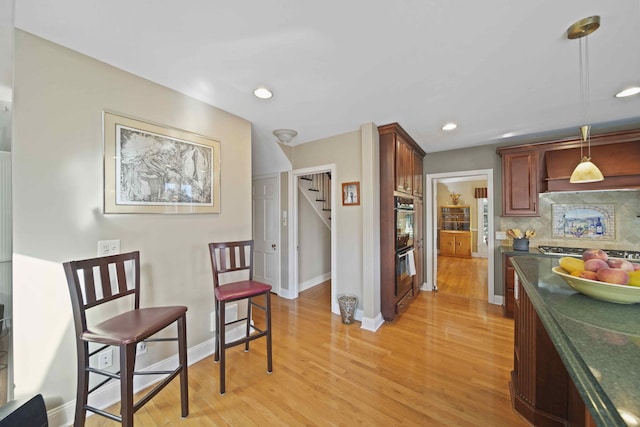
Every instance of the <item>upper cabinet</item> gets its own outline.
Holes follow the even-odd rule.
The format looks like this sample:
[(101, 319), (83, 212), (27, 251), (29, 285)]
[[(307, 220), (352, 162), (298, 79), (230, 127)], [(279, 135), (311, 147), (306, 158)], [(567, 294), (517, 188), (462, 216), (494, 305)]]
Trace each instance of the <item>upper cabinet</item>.
[(413, 161), (413, 195), (417, 197), (423, 197), (423, 155), (422, 155), (415, 151), (412, 151)]
[(396, 152), (395, 161), (396, 170), (395, 175), (395, 189), (396, 191), (408, 194), (413, 194), (413, 151), (410, 145), (400, 134), (395, 134), (395, 148)]
[(539, 216), (538, 189), (538, 152), (534, 150), (524, 150), (526, 151), (507, 152), (502, 154), (502, 188), (503, 216)]
[(380, 138), (380, 145), (386, 147), (380, 152), (385, 154), (385, 159), (381, 159), (381, 164), (387, 169), (392, 167), (392, 171), (382, 170), (381, 175), (391, 172), (393, 188), (391, 192), (399, 193), (421, 197), (423, 196), (423, 159), (425, 155), (424, 151), (400, 125), (396, 123), (390, 124), (378, 127)]
[(588, 154), (588, 148), (580, 143), (580, 137), (498, 148), (497, 152), (502, 158), (502, 216), (539, 216), (539, 193), (546, 192), (633, 189), (640, 189), (640, 129), (622, 131), (605, 133), (591, 136), (590, 157), (604, 175), (604, 181), (588, 183), (569, 183), (570, 176), (583, 155)]

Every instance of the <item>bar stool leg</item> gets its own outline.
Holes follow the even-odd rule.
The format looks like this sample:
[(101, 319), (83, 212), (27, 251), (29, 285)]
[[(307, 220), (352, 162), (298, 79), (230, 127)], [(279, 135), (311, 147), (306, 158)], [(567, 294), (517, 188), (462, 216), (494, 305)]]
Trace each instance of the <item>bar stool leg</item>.
[[(246, 328), (245, 337), (249, 337), (251, 333), (251, 324), (250, 326), (252, 311), (252, 306), (253, 302), (252, 298), (248, 298), (247, 303), (246, 325)], [(245, 343), (245, 352), (249, 352), (249, 341), (248, 339)]]
[(85, 407), (87, 404), (88, 397), (89, 375), (87, 368), (89, 365), (89, 359), (88, 344), (85, 340), (81, 342), (77, 343), (78, 349), (77, 390), (75, 418), (74, 425), (84, 426), (86, 418), (86, 411)]
[(214, 344), (214, 348), (215, 352), (214, 357), (214, 362), (217, 363), (219, 362), (220, 352), (220, 343), (219, 339), (220, 323), (220, 301), (215, 300), (215, 312), (216, 310), (215, 317), (215, 325)]
[(220, 300), (219, 305), (219, 327), (217, 333), (219, 337), (218, 340), (219, 344), (218, 353), (219, 351), (220, 374), (220, 394), (223, 395), (225, 394), (225, 354), (226, 347), (225, 338), (226, 340), (225, 327), (226, 322), (225, 317), (225, 302)]
[(187, 353), (186, 330), (186, 316), (182, 316), (177, 320), (178, 340), (179, 362), (181, 367), (180, 376), (181, 402), (181, 414), (182, 418), (186, 418), (189, 413), (188, 388)]
[(269, 291), (265, 295), (266, 300), (265, 305), (266, 313), (265, 311), (267, 334), (266, 338), (267, 340), (267, 372), (272, 374), (272, 340), (271, 317), (271, 296)]
[(133, 427), (134, 415), (133, 382), (133, 374), (135, 367), (135, 358), (136, 344), (134, 343), (120, 346), (120, 361), (121, 383), (121, 407), (122, 427)]

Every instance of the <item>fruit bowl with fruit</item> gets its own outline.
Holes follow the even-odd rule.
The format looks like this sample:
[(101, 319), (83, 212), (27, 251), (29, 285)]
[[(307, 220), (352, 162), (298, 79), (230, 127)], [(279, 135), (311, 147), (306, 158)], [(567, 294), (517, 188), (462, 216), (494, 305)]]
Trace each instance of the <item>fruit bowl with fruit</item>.
[(559, 261), (559, 266), (553, 267), (552, 271), (563, 278), (572, 288), (581, 293), (596, 299), (623, 304), (640, 303), (640, 264), (634, 263), (624, 259), (616, 258), (609, 258), (605, 252), (600, 249), (588, 249), (582, 254), (582, 258), (568, 257), (562, 257)]

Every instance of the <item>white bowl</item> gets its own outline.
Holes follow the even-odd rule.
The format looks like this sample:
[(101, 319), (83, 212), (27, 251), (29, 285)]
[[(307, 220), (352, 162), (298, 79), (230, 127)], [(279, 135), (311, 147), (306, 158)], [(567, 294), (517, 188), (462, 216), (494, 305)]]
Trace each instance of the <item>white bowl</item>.
[(640, 303), (640, 287), (627, 285), (620, 285), (586, 279), (570, 275), (565, 270), (558, 266), (552, 268), (552, 271), (563, 278), (572, 288), (581, 293), (590, 297), (601, 300), (611, 302), (622, 304), (629, 304)]

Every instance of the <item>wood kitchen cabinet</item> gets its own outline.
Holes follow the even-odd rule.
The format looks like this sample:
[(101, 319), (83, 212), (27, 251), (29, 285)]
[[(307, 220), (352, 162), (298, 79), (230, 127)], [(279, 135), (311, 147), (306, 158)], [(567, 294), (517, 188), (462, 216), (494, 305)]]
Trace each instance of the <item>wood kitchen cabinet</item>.
[(503, 313), (505, 317), (514, 318), (514, 306), (515, 302), (514, 297), (514, 289), (515, 277), (516, 273), (511, 261), (512, 256), (507, 255), (503, 253), (503, 263), (504, 269), (503, 273), (504, 281), (504, 298)]
[[(383, 318), (387, 321), (394, 321), (399, 314), (407, 308), (423, 282), (424, 230), (422, 219), (424, 208), (422, 197), (422, 162), (425, 152), (398, 123), (393, 123), (379, 127), (380, 197), (380, 283), (381, 309)], [(396, 272), (396, 224), (394, 200), (395, 195), (413, 199), (414, 207), (414, 256), (416, 271), (412, 287), (408, 289), (397, 287)]]
[(440, 255), (445, 256), (464, 258), (471, 258), (471, 231), (456, 231), (440, 230)]
[(396, 146), (395, 165), (396, 163), (395, 177), (396, 191), (408, 194), (413, 194), (413, 185), (414, 181), (413, 170), (413, 150), (407, 141), (400, 135), (396, 135)]
[(539, 164), (538, 159), (538, 151), (530, 149), (526, 150), (502, 151), (498, 150), (502, 157), (502, 200), (503, 216), (539, 216), (538, 173)]
[(423, 198), (423, 178), (424, 180), (423, 171), (423, 156), (414, 150), (412, 153), (413, 163), (413, 196)]
[(514, 365), (509, 386), (514, 410), (535, 426), (584, 426), (591, 427), (596, 425), (584, 404), (566, 368), (524, 288), (519, 283), (516, 275), (514, 294)]
[(440, 224), (439, 243), (440, 255), (445, 256), (467, 258), (471, 258), (472, 238), (472, 234), (470, 230), (470, 206), (456, 205), (442, 205), (440, 208)]
[(499, 147), (496, 152), (502, 157), (502, 216), (524, 217), (540, 215), (539, 206), (539, 193), (547, 192), (626, 189), (640, 189), (640, 170), (638, 166), (640, 159), (640, 129), (630, 130), (591, 135), (590, 142), (591, 157), (606, 178), (602, 181), (587, 183), (570, 183), (570, 176), (582, 156), (583, 150), (579, 135), (569, 138), (513, 146)]

